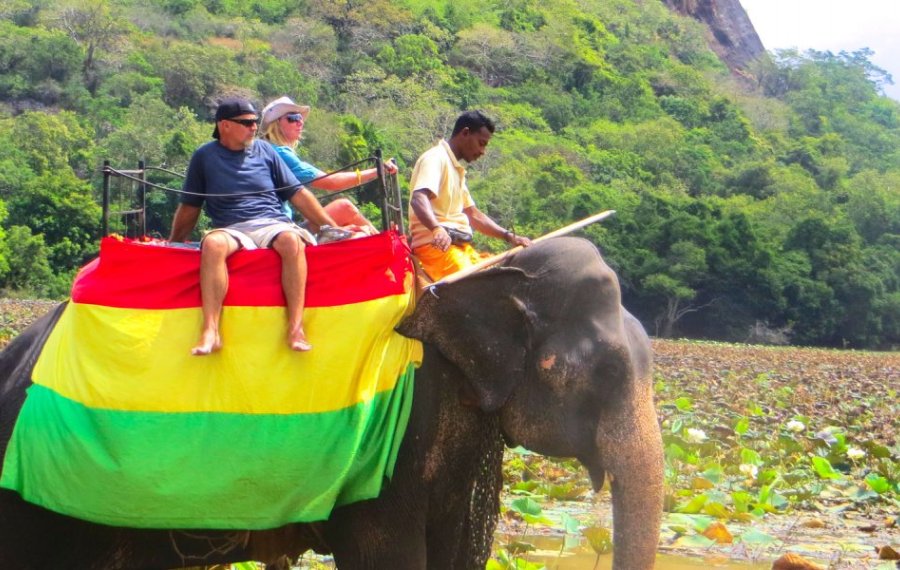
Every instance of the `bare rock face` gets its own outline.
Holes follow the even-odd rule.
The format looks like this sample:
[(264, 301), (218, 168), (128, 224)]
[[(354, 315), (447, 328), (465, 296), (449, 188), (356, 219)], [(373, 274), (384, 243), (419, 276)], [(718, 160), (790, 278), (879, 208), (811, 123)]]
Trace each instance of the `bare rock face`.
[(740, 72), (746, 69), (749, 63), (764, 53), (765, 49), (753, 25), (739, 0), (663, 0), (665, 4), (680, 13), (694, 18), (706, 24), (711, 32), (710, 46), (733, 71)]

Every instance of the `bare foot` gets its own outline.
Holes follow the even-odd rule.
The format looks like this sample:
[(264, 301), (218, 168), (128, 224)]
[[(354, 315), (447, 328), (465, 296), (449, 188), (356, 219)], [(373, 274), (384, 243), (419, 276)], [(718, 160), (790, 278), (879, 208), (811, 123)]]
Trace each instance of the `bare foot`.
[(312, 349), (312, 345), (308, 341), (302, 328), (300, 328), (289, 335), (289, 345), (292, 350), (302, 352), (310, 351)]
[(191, 351), (191, 355), (199, 356), (208, 355), (221, 349), (222, 345), (220, 337), (216, 331), (204, 331), (201, 335), (199, 342)]

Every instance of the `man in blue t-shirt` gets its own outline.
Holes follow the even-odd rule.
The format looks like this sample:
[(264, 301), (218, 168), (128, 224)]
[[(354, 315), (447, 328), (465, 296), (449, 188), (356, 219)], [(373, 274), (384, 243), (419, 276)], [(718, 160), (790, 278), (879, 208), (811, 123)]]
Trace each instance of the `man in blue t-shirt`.
[(259, 115), (250, 102), (238, 98), (221, 102), (216, 113), (215, 140), (201, 146), (192, 155), (179, 204), (173, 220), (170, 242), (186, 241), (195, 226), (203, 205), (214, 227), (201, 240), (200, 284), (202, 299), (203, 324), (200, 338), (191, 351), (193, 355), (207, 355), (222, 348), (219, 321), (228, 285), (226, 258), (240, 249), (273, 248), (282, 258), (282, 283), (288, 310), (288, 345), (295, 351), (309, 351), (312, 347), (305, 337), (302, 323), (307, 269), (305, 254), (305, 244), (315, 245), (315, 239), (309, 232), (293, 223), (281, 210), (281, 200), (289, 201), (315, 227), (336, 224), (310, 192), (304, 188), (268, 142), (255, 139)]

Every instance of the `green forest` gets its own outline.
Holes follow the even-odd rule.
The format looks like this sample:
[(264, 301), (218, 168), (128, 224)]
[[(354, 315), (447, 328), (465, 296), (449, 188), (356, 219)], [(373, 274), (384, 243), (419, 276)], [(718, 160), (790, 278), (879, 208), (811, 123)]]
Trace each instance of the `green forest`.
[[(370, 156), (378, 148), (399, 162), (403, 189), (417, 156), (448, 131), (460, 110), (480, 108), (495, 119), (499, 127), (484, 158), (469, 167), (469, 185), (480, 208), (519, 233), (535, 237), (602, 210), (616, 209), (616, 216), (581, 232), (595, 243), (620, 276), (625, 306), (639, 317), (651, 335), (889, 350), (900, 345), (900, 104), (881, 93), (890, 76), (870, 62), (871, 52), (776, 52), (737, 73), (729, 70), (708, 47), (706, 27), (667, 9), (660, 0), (454, 0), (5, 0), (0, 7), (0, 288), (5, 296), (65, 298), (76, 269), (97, 253), (101, 230), (101, 167), (105, 159), (118, 168), (135, 168), (139, 161), (181, 173), (195, 147), (211, 139), (213, 109), (221, 97), (241, 94), (259, 106), (284, 94), (313, 107), (299, 153), (325, 171)], [(165, 237), (175, 197), (157, 190), (149, 193), (151, 227)], [(482, 249), (500, 248), (502, 243), (484, 239)]]

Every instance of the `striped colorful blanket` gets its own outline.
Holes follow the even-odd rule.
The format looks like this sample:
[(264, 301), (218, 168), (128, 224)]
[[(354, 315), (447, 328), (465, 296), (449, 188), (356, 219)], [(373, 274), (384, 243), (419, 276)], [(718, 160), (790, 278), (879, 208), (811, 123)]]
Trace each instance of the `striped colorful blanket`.
[(284, 300), (280, 284), (280, 258), (271, 250), (237, 252), (229, 260), (230, 284), (222, 319), (223, 350), (202, 358), (189, 355), (201, 327), (198, 251), (104, 238), (99, 257), (81, 271), (73, 285), (72, 298), (40, 355), (3, 464), (0, 486), (18, 492), (25, 500), (73, 517), (109, 525), (151, 528), (260, 529), (327, 518), (335, 506), (376, 497), (392, 472), (412, 402), (413, 369), (421, 359), (421, 345), (393, 331), (413, 303), (412, 270), (405, 241), (390, 232), (373, 237), (308, 248), (309, 275), (304, 325), (314, 349), (304, 354), (287, 348)]

